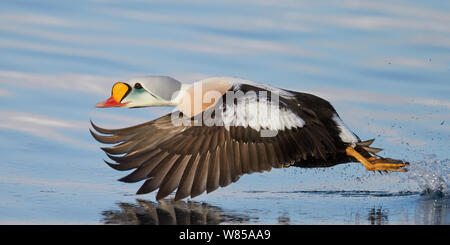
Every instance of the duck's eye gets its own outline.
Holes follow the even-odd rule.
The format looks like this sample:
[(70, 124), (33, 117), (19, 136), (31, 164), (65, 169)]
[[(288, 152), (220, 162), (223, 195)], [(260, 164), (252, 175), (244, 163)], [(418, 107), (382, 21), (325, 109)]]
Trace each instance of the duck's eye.
[(140, 83), (136, 83), (134, 86), (135, 89), (142, 89), (143, 88), (141, 84)]

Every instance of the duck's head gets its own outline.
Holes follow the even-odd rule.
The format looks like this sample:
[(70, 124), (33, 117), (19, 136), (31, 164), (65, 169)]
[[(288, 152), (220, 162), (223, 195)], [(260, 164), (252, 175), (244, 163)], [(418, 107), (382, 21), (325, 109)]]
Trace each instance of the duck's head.
[(94, 106), (100, 108), (111, 107), (118, 107), (131, 108), (155, 106), (173, 106), (174, 104), (173, 100), (174, 96), (180, 89), (182, 84), (178, 81), (168, 76), (144, 76), (140, 77), (136, 77), (123, 82), (119, 82), (115, 83), (112, 89), (112, 94), (110, 98), (103, 102), (98, 103)]

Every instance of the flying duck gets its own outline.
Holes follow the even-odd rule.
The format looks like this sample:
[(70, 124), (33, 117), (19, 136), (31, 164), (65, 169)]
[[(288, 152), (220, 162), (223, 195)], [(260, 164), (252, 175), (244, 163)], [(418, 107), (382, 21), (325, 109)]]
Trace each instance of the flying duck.
[(204, 79), (192, 84), (184, 84), (169, 76), (143, 76), (115, 83), (112, 88), (112, 96), (105, 101), (95, 105), (99, 108), (112, 107), (133, 108), (157, 106), (170, 106), (174, 108), (173, 112), (154, 120), (134, 126), (120, 129), (104, 129), (90, 122), (96, 132), (90, 131), (94, 138), (101, 143), (114, 145), (101, 148), (114, 163), (104, 161), (111, 167), (120, 171), (135, 170), (119, 180), (125, 182), (145, 181), (136, 194), (150, 193), (158, 189), (156, 200), (166, 197), (176, 190), (175, 200), (198, 196), (206, 191), (208, 193), (237, 181), (243, 175), (291, 166), (309, 168), (328, 167), (343, 163), (359, 162), (369, 171), (387, 172), (391, 171), (404, 172), (407, 162), (381, 157), (376, 154), (383, 149), (370, 147), (374, 139), (363, 141), (347, 127), (329, 102), (315, 95), (278, 88), (270, 85), (229, 77), (216, 77)]

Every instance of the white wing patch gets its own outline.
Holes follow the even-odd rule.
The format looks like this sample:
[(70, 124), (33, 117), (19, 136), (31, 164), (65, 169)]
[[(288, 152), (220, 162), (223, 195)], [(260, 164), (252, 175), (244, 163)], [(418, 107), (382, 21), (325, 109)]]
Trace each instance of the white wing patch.
[(230, 126), (237, 126), (250, 127), (258, 131), (263, 130), (270, 130), (275, 131), (296, 128), (300, 128), (305, 125), (305, 121), (300, 117), (288, 109), (280, 107), (278, 103), (270, 101), (263, 97), (258, 98), (251, 96), (245, 96), (246, 98), (238, 101), (237, 104), (230, 105), (226, 104), (226, 110), (222, 114), (223, 124), (228, 131)]
[(295, 95), (283, 89), (272, 86), (267, 84), (259, 83), (248, 80), (238, 79), (234, 79), (233, 82), (234, 80), (235, 91), (239, 90), (241, 84), (247, 84), (252, 86), (261, 88), (271, 92), (277, 93), (281, 96), (287, 98), (294, 97)]
[(337, 124), (339, 129), (340, 129), (340, 133), (339, 135), (342, 141), (346, 143), (349, 143), (354, 144), (358, 142), (358, 140), (355, 135), (355, 134), (351, 132), (345, 124), (339, 117), (337, 114), (334, 114), (332, 118)]
[[(213, 85), (213, 89), (220, 84), (234, 87), (232, 91), (228, 91), (225, 93), (234, 93), (233, 98), (237, 98), (237, 103), (227, 104), (215, 101), (220, 105), (214, 109), (215, 116), (221, 114), (221, 116), (212, 118), (211, 111), (206, 110), (206, 107), (201, 110), (207, 112), (204, 116), (203, 121), (207, 126), (217, 125), (224, 126), (228, 131), (230, 126), (240, 126), (253, 128), (258, 131), (265, 130), (276, 131), (295, 128), (300, 128), (305, 125), (305, 121), (292, 111), (285, 107), (280, 107), (280, 103), (278, 96), (289, 99), (296, 96), (288, 91), (265, 84), (263, 84), (237, 78), (227, 77), (214, 77), (199, 81), (198, 83), (205, 87), (209, 84)], [(270, 100), (260, 94), (257, 96), (255, 91), (250, 91), (244, 94), (240, 89), (242, 84), (246, 84), (261, 88), (272, 93), (270, 94), (278, 99), (271, 98)], [(182, 107), (181, 111), (185, 114), (190, 115)], [(224, 90), (221, 90), (220, 93), (225, 95)], [(195, 97), (193, 94), (191, 97)]]

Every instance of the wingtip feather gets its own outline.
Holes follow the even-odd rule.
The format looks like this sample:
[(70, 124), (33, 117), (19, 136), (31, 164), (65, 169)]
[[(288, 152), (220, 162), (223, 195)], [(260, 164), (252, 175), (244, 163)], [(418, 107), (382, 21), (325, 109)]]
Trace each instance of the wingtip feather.
[(113, 130), (102, 128), (98, 126), (94, 123), (92, 122), (94, 121), (90, 120), (91, 125), (94, 129), (96, 131), (103, 134), (113, 134), (114, 132), (114, 130)]
[(120, 171), (124, 171), (127, 169), (122, 169), (121, 165), (120, 164), (116, 164), (108, 162), (109, 161), (104, 160), (105, 163), (110, 167), (116, 170)]

